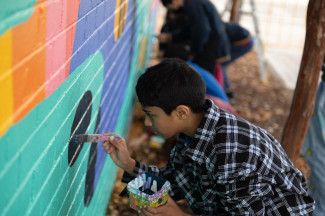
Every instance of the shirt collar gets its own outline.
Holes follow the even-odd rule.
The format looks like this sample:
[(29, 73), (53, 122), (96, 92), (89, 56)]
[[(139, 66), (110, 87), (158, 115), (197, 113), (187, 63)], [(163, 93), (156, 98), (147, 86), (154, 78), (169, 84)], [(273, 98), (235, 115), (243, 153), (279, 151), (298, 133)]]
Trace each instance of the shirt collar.
[(193, 160), (201, 164), (206, 160), (205, 155), (205, 151), (209, 144), (214, 139), (216, 131), (216, 126), (218, 122), (220, 115), (220, 111), (218, 107), (214, 105), (212, 101), (206, 99), (205, 104), (205, 114), (199, 125), (193, 138), (192, 137), (193, 142), (189, 143), (185, 151), (185, 155), (189, 157)]

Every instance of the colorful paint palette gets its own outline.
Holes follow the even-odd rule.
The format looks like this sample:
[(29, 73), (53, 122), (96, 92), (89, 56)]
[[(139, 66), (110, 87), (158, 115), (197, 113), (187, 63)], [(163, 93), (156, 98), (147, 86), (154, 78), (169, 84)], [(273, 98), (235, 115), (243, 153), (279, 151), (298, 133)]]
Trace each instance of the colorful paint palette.
[(168, 194), (171, 188), (170, 183), (166, 180), (160, 177), (154, 175), (150, 173), (143, 173), (133, 180), (127, 184), (127, 188), (129, 196), (130, 207), (136, 210), (140, 209), (147, 206), (156, 208), (157, 207), (163, 205), (167, 202), (168, 198)]

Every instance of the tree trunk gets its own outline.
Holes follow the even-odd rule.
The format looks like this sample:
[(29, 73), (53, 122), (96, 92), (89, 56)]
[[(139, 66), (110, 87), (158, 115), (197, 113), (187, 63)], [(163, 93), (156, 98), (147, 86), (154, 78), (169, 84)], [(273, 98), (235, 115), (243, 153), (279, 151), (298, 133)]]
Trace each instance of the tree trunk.
[(287, 153), (294, 163), (299, 156), (300, 149), (304, 141), (305, 136), (307, 132), (309, 121), (314, 109), (315, 98), (319, 80), (320, 72), (324, 57), (325, 45), (325, 0), (310, 0), (308, 5), (307, 14), (307, 22), (306, 35), (303, 55), (301, 63), (297, 82), (290, 113), (285, 126), (282, 137), (282, 143)]
[(232, 6), (230, 16), (230, 22), (233, 22), (238, 23), (240, 19), (240, 10), (242, 2), (242, 0), (233, 0), (232, 2)]

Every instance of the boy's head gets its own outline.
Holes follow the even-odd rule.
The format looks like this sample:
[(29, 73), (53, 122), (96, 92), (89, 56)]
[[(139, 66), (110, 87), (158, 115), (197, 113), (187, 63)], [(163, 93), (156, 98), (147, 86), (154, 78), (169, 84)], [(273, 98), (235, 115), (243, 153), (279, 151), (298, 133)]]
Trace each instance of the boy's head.
[[(151, 121), (151, 125), (163, 135), (164, 135), (160, 128), (173, 124), (177, 125), (178, 123), (185, 122), (190, 115), (203, 112), (204, 108), (206, 88), (204, 82), (198, 73), (182, 60), (176, 59), (166, 59), (160, 63), (147, 69), (145, 73), (140, 76), (136, 86), (136, 92), (140, 102), (149, 118)], [(153, 116), (158, 116), (157, 119), (150, 118)], [(179, 119), (182, 122), (178, 122)]]
[(180, 9), (184, 4), (184, 1), (186, 0), (161, 0), (161, 2), (165, 7), (169, 9), (176, 10)]

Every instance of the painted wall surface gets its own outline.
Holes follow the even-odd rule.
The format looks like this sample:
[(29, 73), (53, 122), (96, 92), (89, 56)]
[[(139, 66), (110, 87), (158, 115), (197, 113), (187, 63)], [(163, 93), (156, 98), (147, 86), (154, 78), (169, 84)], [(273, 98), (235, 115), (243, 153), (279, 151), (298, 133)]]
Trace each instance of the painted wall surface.
[(22, 0), (9, 1), (0, 0), (0, 174), (0, 215), (104, 215), (116, 176), (116, 168), (109, 156), (105, 156), (101, 144), (89, 143), (76, 144), (70, 140), (72, 134), (114, 132), (125, 136), (127, 130), (134, 94), (135, 81), (146, 65), (150, 50), (158, 1), (146, 0)]

